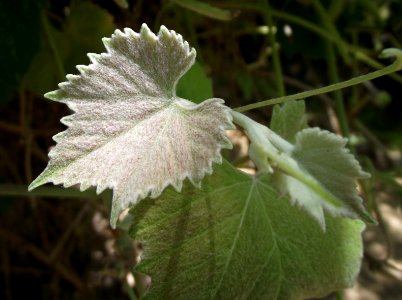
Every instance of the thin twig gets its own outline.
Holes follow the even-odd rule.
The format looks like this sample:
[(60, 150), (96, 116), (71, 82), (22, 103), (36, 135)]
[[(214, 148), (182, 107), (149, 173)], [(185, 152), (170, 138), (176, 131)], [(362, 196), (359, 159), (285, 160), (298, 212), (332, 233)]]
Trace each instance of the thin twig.
[(1, 266), (3, 271), (4, 276), (4, 280), (5, 286), (4, 285), (6, 297), (9, 300), (13, 299), (12, 298), (12, 296), (10, 288), (10, 265), (9, 256), (5, 248), (2, 248), (1, 250), (3, 265)]
[(24, 250), (28, 252), (33, 256), (39, 261), (49, 266), (55, 270), (59, 275), (74, 286), (81, 291), (85, 289), (85, 285), (77, 275), (71, 270), (66, 266), (59, 262), (53, 262), (49, 261), (49, 256), (41, 250), (34, 245), (25, 240), (19, 236), (12, 233), (0, 227), (0, 236), (6, 243), (17, 245), (16, 249)]
[(263, 11), (263, 15), (266, 23), (269, 27), (268, 37), (271, 45), (272, 53), (272, 61), (275, 74), (275, 81), (279, 97), (285, 95), (285, 87), (283, 79), (283, 74), (279, 51), (279, 46), (276, 41), (276, 35), (275, 37), (274, 27), (269, 0), (267, 0), (262, 2)]
[(32, 154), (34, 155), (42, 161), (46, 163), (47, 163), (49, 159), (48, 157), (42, 150), (35, 141), (36, 140), (32, 140)]
[(23, 180), (19, 172), (17, 167), (13, 162), (13, 161), (8, 153), (4, 148), (0, 146), (0, 156), (4, 162), (5, 166), (9, 169), (10, 172), (13, 176), (15, 180), (14, 182), (21, 184), (23, 183)]
[(282, 103), (293, 100), (298, 100), (303, 99), (314, 96), (320, 94), (332, 92), (341, 89), (365, 82), (397, 71), (402, 69), (402, 50), (398, 49), (390, 48), (382, 51), (379, 57), (386, 58), (394, 57), (395, 61), (390, 65), (379, 70), (344, 81), (340, 82), (327, 86), (319, 88), (309, 91), (302, 92), (295, 94), (287, 96), (270, 99), (235, 108), (234, 107), (234, 111), (241, 112), (247, 111), (253, 109), (272, 105)]
[(53, 262), (57, 257), (67, 241), (73, 232), (73, 231), (79, 224), (82, 220), (85, 215), (88, 211), (90, 206), (89, 203), (86, 203), (79, 212), (75, 218), (70, 224), (66, 231), (64, 233), (62, 237), (61, 237), (51, 253), (49, 257), (49, 262)]
[[(23, 129), (19, 126), (5, 121), (0, 120), (0, 130), (6, 131), (6, 132), (15, 134), (20, 135), (24, 134), (23, 133)], [(43, 137), (47, 137), (52, 136), (59, 132), (59, 130), (55, 129), (31, 129), (32, 134), (36, 136)]]
[(353, 124), (374, 146), (374, 152), (376, 156), (377, 161), (383, 166), (381, 167), (386, 167), (390, 161), (392, 161), (388, 154), (387, 148), (365, 125), (357, 119), (355, 119), (353, 123)]
[[(334, 108), (332, 104), (332, 99), (326, 94), (320, 94), (316, 97), (323, 101), (326, 107), (328, 117), (332, 131), (338, 134), (340, 133), (340, 127)], [(292, 86), (301, 90), (309, 90), (313, 89), (313, 87), (301, 81), (291, 77), (285, 75), (283, 78), (286, 85)], [(254, 72), (261, 76), (266, 76), (270, 78), (274, 78), (274, 73), (266, 71), (259, 70)]]
[[(32, 107), (32, 98), (27, 99), (28, 94), (22, 89), (19, 94), (20, 105), (21, 107), (20, 122), (20, 126), (22, 129), (22, 136), (24, 143), (24, 161), (25, 179), (27, 183), (32, 182), (33, 178), (32, 169), (32, 145), (33, 137), (30, 128), (31, 121), (33, 108)], [(43, 222), (43, 218), (42, 218), (38, 209), (38, 200), (32, 195), (29, 196), (29, 201), (32, 211), (39, 233), (43, 246), (47, 249), (49, 246), (49, 241), (47, 235), (46, 228)]]
[(32, 196), (45, 197), (49, 197), (56, 198), (54, 197), (69, 198), (95, 198), (99, 197), (93, 189), (87, 190), (82, 192), (78, 189), (72, 188), (64, 188), (56, 186), (46, 186), (40, 187), (32, 191), (28, 192), (28, 188), (27, 185), (7, 184), (0, 184), (0, 195), (5, 195), (15, 197), (27, 197)]
[[(21, 274), (25, 274), (37, 277), (45, 273), (48, 273), (47, 269), (46, 272), (43, 270), (39, 270), (35, 268), (31, 267), (27, 267), (13, 266), (12, 265), (9, 267), (9, 271), (10, 273)], [(4, 265), (0, 265), (0, 269), (4, 269)]]
[(22, 133), (21, 127), (4, 121), (0, 120), (0, 130), (1, 130), (13, 133), (20, 134)]

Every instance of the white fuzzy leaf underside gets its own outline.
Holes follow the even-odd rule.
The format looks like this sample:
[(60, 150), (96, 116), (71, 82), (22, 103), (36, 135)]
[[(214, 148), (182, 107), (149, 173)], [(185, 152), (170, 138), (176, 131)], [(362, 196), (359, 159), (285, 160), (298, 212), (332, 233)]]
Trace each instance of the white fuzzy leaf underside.
[(209, 99), (198, 105), (176, 96), (175, 89), (178, 79), (191, 67), (195, 59), (195, 50), (178, 34), (162, 26), (157, 36), (144, 24), (139, 34), (127, 28), (123, 32), (116, 30), (112, 37), (103, 39), (107, 52), (100, 55), (89, 54), (92, 63), (88, 66), (76, 66), (81, 75), (67, 75), (68, 82), (59, 84), (59, 90), (46, 94), (49, 99), (67, 104), (75, 113), (63, 118), (62, 123), (68, 126), (67, 130), (53, 137), (57, 144), (49, 153), (50, 161), (46, 169), (30, 186), (29, 190), (48, 182), (70, 186), (80, 183), (80, 189), (84, 190), (91, 186), (96, 186), (98, 194), (107, 188), (113, 189), (113, 200), (111, 218), (111, 223), (114, 227), (121, 211), (147, 196), (156, 197), (170, 184), (180, 192), (183, 180), (187, 178), (194, 184), (199, 185), (204, 175), (212, 172), (212, 162), (221, 163), (220, 149), (232, 147), (225, 134), (225, 129), (232, 128), (230, 109), (223, 105), (223, 99)]

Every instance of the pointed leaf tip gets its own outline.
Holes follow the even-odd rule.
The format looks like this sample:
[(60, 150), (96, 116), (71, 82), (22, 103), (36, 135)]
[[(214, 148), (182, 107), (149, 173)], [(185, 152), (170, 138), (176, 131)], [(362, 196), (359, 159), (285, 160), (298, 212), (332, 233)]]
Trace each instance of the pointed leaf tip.
[(31, 183), (28, 187), (28, 191), (31, 191), (37, 188), (42, 185), (43, 185), (50, 181), (46, 179), (45, 178), (44, 174), (45, 175), (47, 171), (46, 169), (32, 182)]
[(46, 182), (52, 182), (66, 186), (80, 184), (83, 190), (91, 186), (96, 186), (101, 190), (107, 187), (113, 189), (113, 199), (111, 223), (115, 227), (120, 211), (149, 196), (156, 197), (170, 184), (178, 191), (186, 177), (197, 186), (205, 175), (212, 173), (212, 163), (221, 163), (220, 149), (232, 147), (225, 133), (225, 129), (233, 127), (230, 110), (220, 99), (210, 99), (198, 105), (184, 99), (176, 97), (175, 87), (180, 77), (191, 67), (195, 59), (195, 50), (177, 33), (162, 26), (157, 36), (143, 23), (139, 34), (130, 29), (116, 30), (110, 38), (103, 39), (107, 52), (102, 54), (88, 54), (91, 61), (90, 66), (77, 66), (81, 75), (69, 75), (66, 82), (59, 84), (59, 90), (47, 93), (46, 98), (67, 104), (75, 113), (61, 120), (69, 128), (53, 138), (58, 144), (49, 152), (50, 161), (45, 171), (30, 185), (31, 189)]
[(28, 191), (31, 191), (37, 187), (39, 186), (34, 182), (32, 182), (28, 187)]
[(155, 41), (159, 38), (150, 30), (150, 28), (146, 25), (148, 24), (143, 23), (141, 27), (140, 34), (143, 38), (149, 39)]
[(63, 98), (61, 90), (54, 90), (56, 91), (52, 91), (44, 94), (44, 97), (50, 100), (61, 102)]

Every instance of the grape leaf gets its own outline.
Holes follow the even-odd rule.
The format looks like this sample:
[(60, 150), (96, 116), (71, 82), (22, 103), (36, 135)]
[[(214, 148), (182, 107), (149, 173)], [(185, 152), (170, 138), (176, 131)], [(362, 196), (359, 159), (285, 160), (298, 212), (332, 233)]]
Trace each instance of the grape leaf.
[[(97, 5), (90, 2), (72, 1), (69, 6), (69, 12), (61, 25), (60, 29), (55, 27), (45, 17), (43, 22), (47, 29), (46, 37), (42, 35), (41, 48), (35, 57), (25, 77), (26, 88), (40, 95), (48, 91), (57, 87), (57, 83), (64, 79), (66, 73), (74, 72), (76, 65), (86, 62), (88, 59), (85, 54), (89, 52), (99, 52), (104, 49), (101, 41), (101, 37), (108, 36), (114, 31), (113, 16)], [(48, 42), (51, 38), (51, 44)]]
[(320, 184), (332, 194), (336, 198), (341, 200), (343, 205), (340, 207), (336, 208), (331, 205), (316, 193), (296, 179), (287, 175), (283, 175), (283, 183), (293, 200), (308, 208), (308, 210), (323, 226), (325, 223), (324, 218), (323, 209), (334, 216), (345, 216), (355, 218), (360, 218), (368, 222), (373, 222), (371, 216), (367, 213), (357, 192), (355, 180), (359, 178), (366, 178), (370, 176), (368, 173), (364, 172), (358, 162), (345, 146), (347, 142), (347, 140), (327, 131), (316, 128), (308, 128), (297, 133), (295, 145), (291, 154), (292, 158), (296, 160), (300, 167), (315, 178), (319, 180)]
[(0, 35), (1, 39), (0, 58), (0, 68), (1, 72), (0, 83), (0, 105), (11, 99), (14, 93), (19, 88), (24, 75), (39, 48), (40, 32), (40, 27), (41, 13), (46, 1), (42, 0), (35, 1), (27, 0), (19, 1), (0, 1)]
[[(368, 173), (363, 172), (358, 162), (345, 146), (346, 140), (330, 132), (316, 128), (303, 129), (296, 134), (294, 144), (290, 143), (267, 127), (260, 124), (237, 112), (233, 112), (234, 122), (246, 129), (247, 134), (251, 142), (249, 152), (250, 158), (254, 161), (260, 172), (273, 172), (276, 185), (281, 192), (289, 195), (292, 203), (297, 204), (303, 208), (318, 221), (323, 230), (325, 230), (325, 222), (324, 211), (334, 216), (344, 216), (354, 218), (359, 218), (369, 223), (376, 223), (363, 206), (362, 199), (358, 196), (356, 188), (356, 179), (368, 177)], [(290, 130), (285, 128), (284, 133), (288, 134), (288, 138), (294, 139), (289, 133), (294, 132), (294, 128)]]
[(139, 34), (127, 28), (123, 31), (116, 30), (112, 37), (103, 39), (107, 52), (100, 55), (89, 54), (92, 64), (88, 66), (77, 66), (81, 75), (67, 75), (68, 82), (59, 84), (60, 89), (45, 95), (49, 99), (67, 104), (75, 113), (60, 120), (69, 128), (53, 137), (57, 144), (49, 153), (50, 161), (43, 173), (31, 183), (29, 190), (48, 182), (63, 184), (65, 188), (80, 183), (80, 189), (84, 190), (91, 186), (97, 186), (97, 194), (108, 188), (113, 189), (113, 200), (111, 218), (111, 225), (115, 226), (119, 212), (148, 196), (155, 198), (170, 184), (179, 192), (186, 177), (195, 185), (199, 185), (205, 174), (212, 172), (212, 162), (221, 163), (222, 159), (220, 153), (221, 148), (230, 148), (231, 144), (225, 134), (225, 129), (232, 127), (230, 109), (223, 105), (222, 99), (209, 99), (197, 105), (187, 100), (177, 97), (175, 91), (177, 81), (193, 64), (196, 53), (180, 35), (162, 26), (157, 36), (144, 24)]
[(366, 178), (370, 174), (363, 172), (358, 162), (345, 146), (347, 141), (340, 137), (327, 131), (314, 128), (304, 130), (307, 126), (305, 114), (305, 101), (290, 101), (281, 106), (275, 105), (271, 120), (271, 129), (288, 141), (295, 145), (290, 154), (304, 170), (315, 178), (336, 198), (342, 200), (343, 206), (336, 208), (332, 206), (313, 190), (295, 178), (282, 173), (277, 174), (278, 181), (283, 190), (289, 194), (292, 202), (303, 206), (325, 229), (324, 209), (334, 216), (346, 216), (360, 219), (370, 222), (374, 222), (368, 214), (362, 204), (362, 199), (357, 195), (355, 180), (359, 178)]
[(271, 187), (270, 176), (265, 174), (256, 177), (252, 177), (237, 170), (227, 162), (215, 168), (215, 172), (204, 180), (202, 191), (187, 184), (180, 195), (169, 187), (157, 200), (142, 201), (130, 211), (134, 221), (130, 235), (144, 242), (144, 252), (141, 262), (136, 266), (137, 271), (146, 273), (152, 277), (152, 285), (145, 299), (300, 299), (324, 296), (332, 291), (351, 286), (359, 270), (362, 253), (361, 233), (365, 226), (362, 221), (327, 216), (327, 229), (324, 233), (315, 221), (298, 208), (290, 204), (286, 197), (279, 197), (276, 191)]
[(177, 88), (177, 96), (190, 100), (195, 103), (199, 103), (208, 98), (214, 97), (213, 96), (212, 79), (208, 78), (201, 64), (196, 61), (186, 74), (182, 77), (178, 83)]
[(270, 128), (276, 133), (291, 143), (295, 143), (295, 136), (297, 132), (307, 127), (307, 122), (305, 112), (305, 102), (301, 100), (297, 101), (291, 101), (287, 102), (282, 105), (274, 105), (273, 111), (271, 119)]

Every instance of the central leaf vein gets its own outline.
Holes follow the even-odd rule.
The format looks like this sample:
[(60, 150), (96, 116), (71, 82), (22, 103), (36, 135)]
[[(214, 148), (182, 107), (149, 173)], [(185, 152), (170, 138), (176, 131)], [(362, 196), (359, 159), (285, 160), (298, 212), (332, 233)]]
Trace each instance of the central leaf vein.
[(225, 277), (229, 267), (231, 261), (237, 244), (239, 239), (241, 229), (242, 229), (245, 217), (252, 197), (253, 191), (255, 186), (253, 184), (249, 192), (243, 209), (241, 214), (241, 218), (234, 239), (227, 259), (224, 268), (221, 273), (220, 279), (218, 284), (216, 287), (212, 296), (213, 299), (216, 298), (218, 292), (223, 282), (224, 277)]

